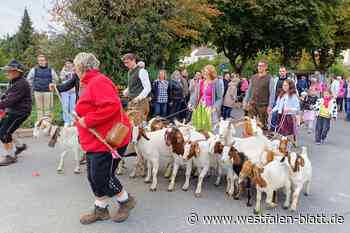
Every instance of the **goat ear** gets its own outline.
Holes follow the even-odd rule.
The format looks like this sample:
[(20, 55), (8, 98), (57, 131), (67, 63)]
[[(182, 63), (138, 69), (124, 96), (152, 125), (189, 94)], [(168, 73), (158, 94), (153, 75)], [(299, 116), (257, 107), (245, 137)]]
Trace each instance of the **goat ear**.
[(270, 150), (268, 150), (267, 153), (267, 160), (266, 158), (267, 161), (265, 162), (269, 163), (273, 161), (274, 160), (274, 156), (275, 156), (274, 152)]
[(253, 179), (256, 183), (256, 184), (262, 188), (266, 187), (267, 185), (266, 181), (261, 177), (261, 173), (265, 170), (262, 168), (255, 167), (254, 169), (253, 167)]
[(199, 144), (197, 143), (195, 143), (194, 146), (194, 151), (196, 156), (199, 156), (200, 152)]

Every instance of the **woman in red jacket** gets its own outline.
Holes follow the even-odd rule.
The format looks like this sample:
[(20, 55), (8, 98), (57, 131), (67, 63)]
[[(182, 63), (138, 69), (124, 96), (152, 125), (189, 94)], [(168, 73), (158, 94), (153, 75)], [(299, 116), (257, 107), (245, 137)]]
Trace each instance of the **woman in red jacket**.
[[(87, 156), (87, 169), (88, 179), (92, 190), (95, 196), (95, 207), (92, 212), (81, 216), (80, 222), (83, 224), (89, 224), (101, 220), (106, 220), (110, 218), (116, 222), (121, 222), (126, 220), (129, 216), (129, 212), (135, 205), (135, 199), (128, 193), (114, 174), (119, 161), (113, 159), (111, 153), (106, 146), (90, 133), (88, 129), (95, 129), (103, 139), (116, 123), (120, 122), (129, 127), (129, 133), (123, 142), (119, 145), (117, 150), (120, 155), (124, 154), (131, 137), (131, 125), (126, 114), (122, 110), (122, 105), (115, 87), (112, 81), (98, 70), (100, 63), (92, 53), (79, 53), (74, 60), (76, 72), (80, 79), (81, 88), (79, 101), (76, 106), (76, 112), (80, 118), (77, 125), (79, 134), (80, 143)], [(106, 200), (111, 197), (115, 197), (120, 206), (116, 215), (110, 217)]]

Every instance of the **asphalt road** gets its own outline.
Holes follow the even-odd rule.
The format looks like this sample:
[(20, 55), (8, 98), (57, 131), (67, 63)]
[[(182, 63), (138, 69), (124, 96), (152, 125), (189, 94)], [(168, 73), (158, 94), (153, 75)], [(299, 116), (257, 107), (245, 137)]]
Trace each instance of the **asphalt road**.
[[(36, 141), (30, 138), (24, 141), (29, 144), (30, 149), (21, 155), (18, 163), (8, 167), (0, 167), (0, 233), (135, 233), (188, 233), (192, 232), (211, 233), (242, 233), (247, 232), (296, 233), (300, 232), (315, 233), (329, 232), (346, 233), (350, 232), (350, 177), (349, 173), (350, 155), (350, 124), (340, 119), (332, 127), (327, 145), (317, 146), (313, 144), (311, 135), (306, 135), (303, 129), (301, 135), (301, 144), (308, 146), (314, 171), (310, 197), (301, 196), (299, 210), (302, 215), (308, 215), (326, 214), (330, 216), (335, 214), (339, 215), (339, 220), (344, 219), (344, 223), (335, 225), (323, 224), (206, 224), (202, 216), (253, 216), (253, 209), (245, 206), (246, 197), (237, 201), (227, 197), (224, 192), (224, 183), (219, 187), (214, 187), (214, 177), (206, 179), (203, 188), (203, 194), (201, 198), (194, 198), (196, 179), (192, 179), (189, 192), (182, 191), (181, 187), (184, 181), (183, 172), (178, 175), (175, 191), (171, 193), (167, 192), (168, 181), (159, 175), (159, 183), (157, 192), (149, 192), (149, 185), (144, 183), (142, 178), (130, 179), (127, 174), (120, 177), (127, 190), (137, 197), (137, 206), (130, 217), (126, 222), (119, 224), (107, 221), (84, 226), (79, 223), (79, 215), (92, 207), (94, 201), (88, 185), (85, 171), (80, 175), (73, 174), (73, 161), (72, 156), (66, 158), (65, 174), (60, 175), (55, 172), (61, 148), (54, 149), (48, 148), (45, 140)], [(284, 196), (282, 192), (279, 196), (279, 207), (273, 210), (264, 210), (265, 214), (297, 217), (300, 213), (292, 213), (281, 208)], [(129, 169), (134, 158), (129, 158), (127, 162)], [(188, 218), (192, 212), (190, 221), (195, 221), (194, 225), (189, 223)], [(38, 172), (41, 176), (32, 176), (32, 172)], [(111, 200), (111, 209), (117, 208)], [(164, 171), (164, 161), (160, 172)]]

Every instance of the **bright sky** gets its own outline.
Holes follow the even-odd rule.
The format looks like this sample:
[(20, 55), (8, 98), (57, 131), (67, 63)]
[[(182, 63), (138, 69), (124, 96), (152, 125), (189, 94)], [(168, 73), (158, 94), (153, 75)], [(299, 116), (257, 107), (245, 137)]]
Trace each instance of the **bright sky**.
[(15, 33), (18, 29), (25, 8), (27, 8), (30, 16), (33, 22), (33, 25), (36, 31), (47, 31), (49, 22), (50, 16), (48, 12), (52, 3), (52, 0), (1, 0), (0, 13), (0, 38), (8, 33), (11, 35)]

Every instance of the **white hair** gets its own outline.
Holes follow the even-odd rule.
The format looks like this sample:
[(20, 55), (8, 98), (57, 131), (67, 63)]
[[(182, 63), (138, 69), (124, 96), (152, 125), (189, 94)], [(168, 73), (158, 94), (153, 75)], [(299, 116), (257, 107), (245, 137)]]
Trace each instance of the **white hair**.
[(100, 61), (98, 60), (94, 54), (82, 52), (77, 55), (76, 56), (73, 63), (78, 70), (83, 73), (84, 72), (88, 70), (94, 69), (98, 69), (100, 65)]

